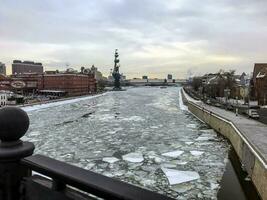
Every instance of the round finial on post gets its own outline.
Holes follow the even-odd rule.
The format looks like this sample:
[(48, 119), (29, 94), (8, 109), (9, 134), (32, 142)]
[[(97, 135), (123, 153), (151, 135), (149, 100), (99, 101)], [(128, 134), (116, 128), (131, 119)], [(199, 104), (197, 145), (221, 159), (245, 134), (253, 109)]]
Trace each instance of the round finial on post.
[(26, 112), (19, 108), (15, 107), (5, 107), (0, 109), (0, 140), (3, 142), (13, 142), (17, 141), (23, 136), (24, 136), (28, 129), (29, 125), (29, 118)]
[(21, 165), (20, 160), (24, 158), (33, 154), (34, 148), (34, 144), (30, 142), (24, 142), (19, 139), (27, 132), (29, 125), (29, 118), (26, 112), (19, 108), (15, 107), (5, 107), (0, 109), (0, 165), (0, 188), (3, 188), (3, 190), (1, 189), (0, 199), (8, 199), (13, 200), (21, 198), (21, 194), (20, 190), (21, 186), (21, 182), (23, 178), (29, 176), (30, 170), (24, 166)]

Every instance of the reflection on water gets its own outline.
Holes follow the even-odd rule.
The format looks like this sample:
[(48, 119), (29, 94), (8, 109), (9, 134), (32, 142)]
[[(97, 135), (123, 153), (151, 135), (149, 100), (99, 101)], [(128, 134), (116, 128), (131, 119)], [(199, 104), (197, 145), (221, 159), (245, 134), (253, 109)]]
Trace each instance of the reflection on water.
[(189, 112), (179, 109), (179, 88), (169, 88), (165, 89), (153, 88), (132, 88), (122, 92), (110, 92), (103, 96), (90, 99), (85, 99), (67, 104), (63, 104), (52, 107), (47, 106), (43, 109), (32, 109), (28, 112), (31, 123), (29, 131), (23, 140), (29, 140), (35, 143), (36, 147), (35, 153), (40, 153), (93, 171), (107, 176), (116, 178), (155, 191), (180, 199), (216, 199), (227, 161), (229, 146), (226, 140), (218, 135), (212, 130), (192, 116)]
[(230, 162), (227, 163), (225, 172), (222, 179), (221, 183), (221, 187), (218, 193), (218, 200), (226, 200), (230, 199), (239, 200), (260, 200), (260, 199), (256, 190), (251, 181), (246, 180), (247, 178), (247, 173), (244, 172), (241, 168), (240, 163), (236, 154), (232, 148), (229, 152), (229, 156)]

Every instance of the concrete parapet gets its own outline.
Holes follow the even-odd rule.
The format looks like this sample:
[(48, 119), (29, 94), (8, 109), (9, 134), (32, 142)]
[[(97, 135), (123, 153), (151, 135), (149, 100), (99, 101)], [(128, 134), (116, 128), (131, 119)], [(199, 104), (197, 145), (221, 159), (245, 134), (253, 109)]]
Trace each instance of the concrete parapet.
[(232, 145), (239, 158), (241, 163), (251, 178), (253, 183), (255, 186), (260, 196), (263, 200), (267, 200), (267, 162), (263, 158), (260, 153), (248, 139), (238, 129), (233, 122), (230, 121), (215, 113), (213, 113), (188, 99), (187, 100), (183, 93), (183, 99), (186, 99), (187, 106), (189, 111), (199, 119), (204, 122), (208, 124), (208, 125), (219, 133), (228, 138)]

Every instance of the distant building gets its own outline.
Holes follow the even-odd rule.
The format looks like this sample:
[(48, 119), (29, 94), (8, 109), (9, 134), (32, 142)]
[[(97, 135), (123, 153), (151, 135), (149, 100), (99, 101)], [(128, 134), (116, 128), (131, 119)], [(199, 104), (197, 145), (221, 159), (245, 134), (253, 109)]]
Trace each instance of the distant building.
[(174, 77), (170, 74), (168, 74), (167, 77), (168, 80), (172, 80), (173, 78)]
[(94, 76), (96, 80), (101, 80), (102, 78), (102, 73), (98, 71), (98, 70), (93, 64), (90, 70), (89, 68), (90, 74), (91, 72)]
[(244, 86), (248, 86), (250, 82), (251, 79), (249, 74), (248, 76), (247, 74), (243, 72), (241, 76), (239, 77), (240, 83), (240, 85)]
[(148, 76), (144, 75), (143, 77), (142, 75), (142, 79), (148, 79)]
[(147, 83), (147, 80), (138, 78), (132, 78), (134, 79), (129, 79), (129, 82), (132, 83)]
[(6, 75), (6, 68), (5, 64), (0, 62), (0, 74)]
[(0, 107), (6, 106), (7, 102), (7, 94), (5, 92), (1, 92), (0, 90)]
[(255, 90), (256, 88), (256, 96), (259, 105), (267, 105), (267, 66), (263, 68), (262, 68), (259, 72), (256, 77)]
[(42, 77), (38, 79), (38, 91), (41, 92), (52, 93), (56, 93), (60, 92), (69, 95), (67, 96), (72, 96), (85, 95), (89, 93), (93, 93), (96, 92), (96, 80), (93, 75), (89, 74), (69, 74), (65, 73), (63, 74), (59, 73), (57, 74), (45, 74), (41, 76)]
[(255, 63), (254, 67), (253, 76), (253, 81), (254, 85), (256, 82), (256, 78), (259, 73), (262, 69), (267, 67), (267, 63)]
[(209, 73), (211, 74), (206, 74), (200, 78), (202, 78), (202, 84), (205, 85), (209, 84), (210, 80), (211, 80), (218, 76), (218, 74), (213, 74)]
[(72, 68), (67, 68), (66, 71), (62, 72), (64, 73), (73, 74), (77, 74), (78, 72), (79, 71)]
[(42, 74), (43, 72), (43, 68), (42, 63), (35, 63), (31, 61), (23, 61), (23, 62), (19, 60), (14, 60), (12, 64), (12, 73), (13, 75), (18, 74), (33, 73)]
[(263, 103), (265, 96), (264, 98), (267, 88), (264, 89), (264, 83), (266, 79), (264, 75), (267, 67), (267, 63), (255, 63), (254, 68), (251, 84), (251, 93), (252, 99), (257, 100), (258, 100), (258, 103), (261, 104)]
[(29, 94), (36, 93), (56, 95), (63, 95), (74, 96), (85, 95), (90, 93), (94, 93), (96, 90), (96, 80), (92, 74), (68, 73), (53, 73), (49, 74), (21, 74), (13, 75), (10, 77), (0, 76), (0, 90), (7, 90), (12, 91), (16, 93), (23, 94)]
[(153, 79), (148, 79), (148, 82), (151, 83), (165, 83), (166, 81), (166, 79), (160, 79), (157, 78)]

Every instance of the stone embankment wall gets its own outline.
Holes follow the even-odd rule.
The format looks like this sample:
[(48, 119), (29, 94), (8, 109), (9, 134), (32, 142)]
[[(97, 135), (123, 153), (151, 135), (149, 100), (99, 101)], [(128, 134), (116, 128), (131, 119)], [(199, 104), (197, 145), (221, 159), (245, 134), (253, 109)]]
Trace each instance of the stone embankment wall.
[(228, 138), (237, 154), (242, 164), (251, 178), (252, 181), (258, 191), (260, 196), (263, 200), (267, 200), (267, 168), (266, 159), (265, 161), (257, 150), (244, 136), (236, 127), (231, 121), (229, 121), (214, 113), (212, 113), (208, 110), (204, 109), (196, 103), (193, 102), (186, 98), (182, 90), (182, 96), (184, 103), (188, 105), (188, 110), (198, 118), (207, 124), (219, 133)]

